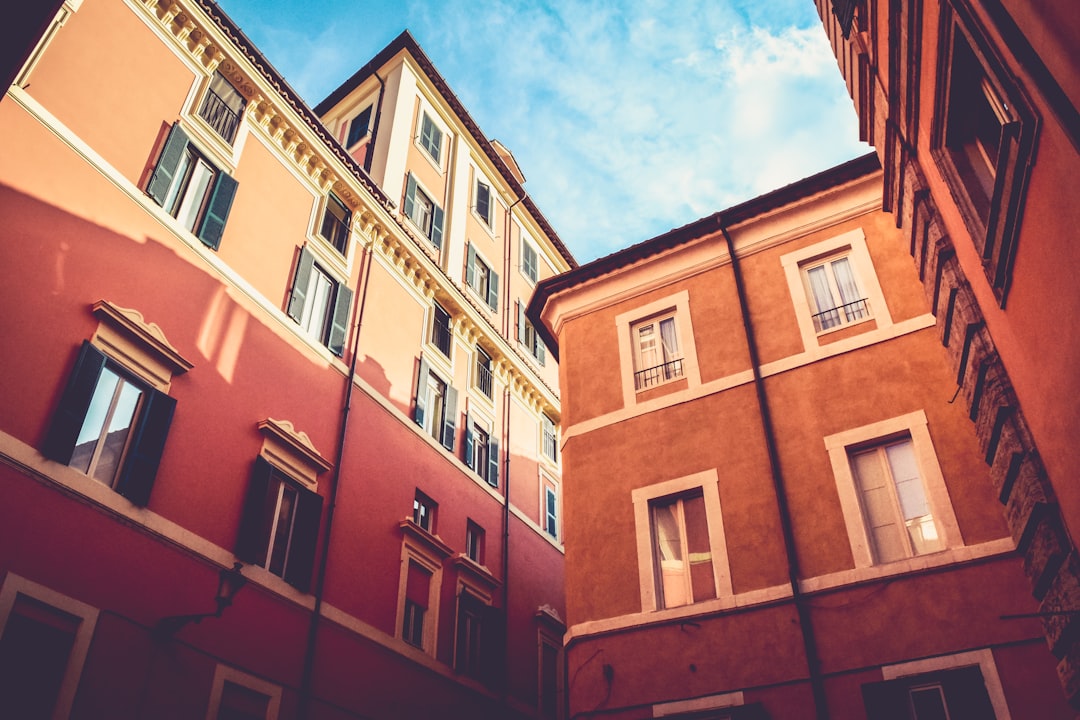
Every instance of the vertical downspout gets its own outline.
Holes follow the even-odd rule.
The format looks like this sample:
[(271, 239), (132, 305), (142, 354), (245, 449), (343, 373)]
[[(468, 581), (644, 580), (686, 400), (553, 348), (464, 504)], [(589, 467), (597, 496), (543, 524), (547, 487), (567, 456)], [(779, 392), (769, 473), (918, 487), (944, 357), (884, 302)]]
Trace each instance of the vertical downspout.
[(373, 260), (370, 249), (365, 249), (361, 258), (363, 280), (360, 292), (360, 300), (355, 329), (342, 413), (335, 460), (333, 481), (330, 493), (323, 539), (323, 551), (320, 557), (314, 592), (314, 602), (308, 634), (300, 687), (297, 717), (302, 720), (308, 717), (312, 699), (312, 681), (315, 659), (318, 624), (320, 616), (329, 554), (331, 533), (338, 489), (341, 477), (341, 470), (354, 385), (360, 333), (365, 306), (371, 265)]
[(800, 571), (791, 518), (769, 406), (762, 376), (752, 321), (750, 317), (747, 297), (739, 262), (733, 242), (722, 215), (718, 214), (717, 221), (726, 242), (734, 277), (749, 352), (763, 433), (767, 448), (770, 467), (783, 535), (793, 600), (798, 615), (816, 713), (817, 720), (827, 720), (829, 714), (819, 663), (816, 640), (807, 606), (799, 584)]
[(380, 123), (385, 92), (385, 83), (377, 72), (373, 73), (380, 85), (379, 98), (376, 107), (375, 115), (372, 124), (371, 136), (365, 150), (365, 157), (363, 165), (365, 172), (370, 173), (376, 140)]

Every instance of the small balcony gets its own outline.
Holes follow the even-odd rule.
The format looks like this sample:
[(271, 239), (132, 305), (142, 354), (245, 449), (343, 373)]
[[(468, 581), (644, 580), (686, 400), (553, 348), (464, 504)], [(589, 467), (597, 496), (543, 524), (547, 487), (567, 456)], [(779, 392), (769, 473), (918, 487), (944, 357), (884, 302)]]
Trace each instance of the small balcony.
[(867, 299), (863, 298), (840, 306), (820, 312), (812, 316), (815, 329), (817, 333), (870, 317), (869, 307)]
[(239, 123), (240, 114), (243, 110), (243, 103), (235, 110), (220, 96), (212, 88), (208, 89), (198, 113), (223, 139), (231, 145), (234, 141)]
[(684, 372), (682, 358), (669, 361), (657, 366), (635, 372), (634, 377), (636, 390), (643, 390), (683, 376)]
[(476, 363), (476, 385), (483, 395), (492, 399), (493, 387), (493, 378), (490, 366), (490, 361), (485, 362), (483, 359), (478, 359)]

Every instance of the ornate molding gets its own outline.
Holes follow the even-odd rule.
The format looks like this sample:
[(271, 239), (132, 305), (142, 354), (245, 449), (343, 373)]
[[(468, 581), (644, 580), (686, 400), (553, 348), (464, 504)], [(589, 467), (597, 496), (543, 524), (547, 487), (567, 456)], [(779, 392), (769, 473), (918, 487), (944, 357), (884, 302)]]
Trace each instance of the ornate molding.
[(141, 313), (136, 310), (118, 306), (106, 300), (100, 300), (91, 305), (91, 311), (100, 321), (92, 341), (109, 355), (160, 389), (167, 390), (173, 376), (187, 372), (194, 366), (171, 345), (158, 325), (146, 321)]
[(323, 457), (315, 447), (306, 433), (296, 430), (294, 424), (288, 421), (268, 418), (256, 424), (265, 437), (261, 455), (292, 477), (314, 487), (317, 482), (317, 475), (330, 469), (333, 465)]

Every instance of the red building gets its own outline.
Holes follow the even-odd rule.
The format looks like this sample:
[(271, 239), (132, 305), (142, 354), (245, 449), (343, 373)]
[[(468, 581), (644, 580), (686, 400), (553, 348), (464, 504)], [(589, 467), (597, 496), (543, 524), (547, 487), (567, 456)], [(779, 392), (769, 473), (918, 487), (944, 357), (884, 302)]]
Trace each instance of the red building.
[(884, 169), (884, 209), (891, 212), (935, 316), (939, 336), (948, 353), (947, 366), (958, 387), (957, 401), (966, 409), (1004, 515), (1023, 559), (1027, 590), (1037, 599), (1047, 644), (1054, 657), (1065, 696), (1080, 709), (1080, 565), (1074, 541), (1080, 528), (1080, 487), (1073, 479), (1080, 456), (1075, 433), (1080, 424), (1080, 295), (1074, 278), (1080, 255), (1074, 240), (1080, 212), (1071, 183), (1080, 169), (1080, 17), (1074, 4), (1063, 0), (1035, 3), (1010, 0), (818, 0), (817, 7), (859, 115), (861, 138), (874, 146)]
[(570, 718), (634, 720), (645, 718), (902, 718), (1028, 719), (1071, 718), (1036, 618), (1020, 617), (1036, 611), (987, 463), (944, 357), (938, 325), (909, 259), (903, 234), (881, 209), (883, 174), (875, 156), (868, 155), (540, 282), (527, 313), (559, 352), (563, 409), (562, 443), (566, 509), (566, 690)]
[(36, 46), (26, 49), (0, 106), (0, 295), (14, 311), (0, 320), (7, 355), (0, 393), (0, 715), (22, 718), (273, 718), (554, 717), (559, 690), (563, 605), (558, 369), (521, 313), (537, 282), (576, 264), (524, 190), (522, 175), (506, 148), (485, 138), (415, 41), (405, 33), (380, 54), (317, 114), (303, 103), (214, 2), (66, 0)]

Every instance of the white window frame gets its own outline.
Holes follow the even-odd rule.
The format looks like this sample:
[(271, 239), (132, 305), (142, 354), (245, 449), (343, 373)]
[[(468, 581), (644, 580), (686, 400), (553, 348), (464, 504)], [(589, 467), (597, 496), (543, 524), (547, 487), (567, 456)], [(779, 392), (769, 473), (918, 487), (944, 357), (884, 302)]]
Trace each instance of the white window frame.
[[(557, 542), (561, 542), (563, 534), (562, 530), (561, 493), (560, 482), (542, 472), (540, 487), (540, 511), (539, 516), (541, 528), (548, 537)], [(555, 527), (555, 534), (551, 533), (548, 528), (548, 515), (547, 502), (549, 491), (555, 497), (555, 513), (554, 517)]]
[(0, 588), (0, 635), (6, 627), (17, 597), (21, 595), (50, 606), (59, 611), (81, 618), (68, 659), (67, 665), (52, 715), (53, 720), (60, 720), (69, 717), (99, 614), (98, 609), (8, 571)]
[[(539, 250), (536, 246), (522, 230), (520, 236), (520, 255), (518, 267), (520, 272), (526, 279), (530, 286), (534, 286), (539, 281), (540, 273), (540, 255)], [(527, 272), (525, 260), (526, 250), (532, 251), (534, 259), (533, 275)]]
[[(432, 108), (426, 102), (421, 102), (417, 115), (415, 139), (414, 143), (422, 152), (423, 156), (437, 169), (442, 170), (449, 137), (449, 133)], [(425, 118), (429, 120), (433, 126), (440, 134), (438, 158), (434, 157), (423, 142), (423, 131)]]
[[(620, 369), (624, 406), (628, 407), (637, 403), (639, 391), (635, 387), (634, 374), (636, 370), (635, 354), (637, 349), (632, 336), (632, 326), (643, 320), (670, 313), (675, 321), (676, 333), (683, 357), (683, 375), (672, 380), (686, 380), (688, 390), (695, 388), (701, 384), (700, 372), (692, 323), (689, 307), (689, 292), (684, 290), (679, 292), (617, 315), (615, 321), (619, 347)], [(642, 389), (646, 391), (668, 384), (663, 383)]]
[(881, 667), (882, 679), (887, 681), (934, 672), (978, 665), (997, 720), (1012, 720), (1005, 694), (991, 649), (985, 648), (952, 655), (939, 656)]
[[(472, 195), (471, 210), (480, 223), (483, 228), (490, 233), (494, 233), (495, 213), (497, 198), (493, 184), (481, 173), (475, 169), (472, 186)], [(488, 216), (486, 217), (479, 212), (479, 197), (481, 185), (487, 187), (488, 193)]]
[(948, 491), (929, 432), (925, 411), (920, 410), (824, 437), (824, 442), (832, 468), (855, 568), (886, 567), (911, 565), (937, 553), (930, 553), (883, 564), (875, 562), (850, 457), (851, 449), (878, 440), (886, 441), (891, 437), (906, 434), (910, 437), (926, 495), (938, 531), (942, 538), (942, 548), (939, 552), (964, 545)]
[[(435, 196), (420, 180), (414, 172), (413, 176), (416, 186), (413, 201), (414, 215), (418, 206), (417, 195), (423, 195), (431, 204), (431, 210), (428, 216), (427, 228), (423, 227), (418, 220), (411, 215), (404, 213), (404, 208), (402, 208), (402, 214), (414, 228), (418, 231), (421, 236), (430, 241), (433, 235), (434, 223), (435, 209), (440, 207), (436, 201)], [(445, 226), (443, 243), (446, 242)]]
[[(793, 305), (798, 326), (805, 350), (812, 352), (827, 345), (827, 338), (832, 332), (874, 320), (878, 330), (891, 327), (893, 322), (868, 250), (865, 234), (860, 227), (850, 231), (781, 256), (780, 261), (784, 271)], [(867, 302), (869, 313), (867, 317), (818, 332), (814, 327), (813, 316), (817, 311), (811, 304), (805, 271), (828, 259), (838, 259), (843, 254), (849, 258), (855, 279)]]
[(215, 670), (209, 700), (206, 720), (216, 720), (220, 711), (220, 705), (226, 681), (270, 697), (267, 705), (266, 720), (277, 720), (279, 714), (282, 691), (281, 687), (262, 679), (225, 665), (219, 663)]
[(708, 470), (633, 490), (631, 494), (633, 502), (639, 574), (639, 586), (642, 612), (669, 610), (678, 613), (703, 605), (707, 601), (671, 608), (660, 608), (658, 599), (651, 513), (651, 503), (666, 497), (700, 489), (704, 500), (716, 594), (717, 599), (733, 597), (733, 590), (719, 494), (719, 480), (717, 469)]

